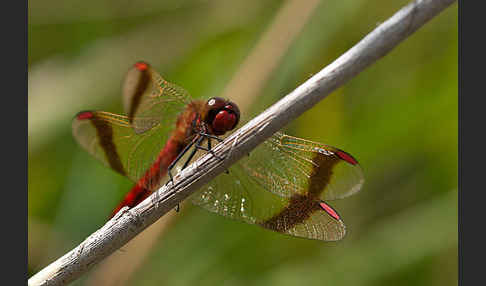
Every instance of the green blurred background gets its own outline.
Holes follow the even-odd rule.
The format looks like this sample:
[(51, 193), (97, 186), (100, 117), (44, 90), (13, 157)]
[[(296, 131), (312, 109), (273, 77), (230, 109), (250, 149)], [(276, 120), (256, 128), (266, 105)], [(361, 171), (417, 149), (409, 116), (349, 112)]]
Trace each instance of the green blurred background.
[[(457, 151), (458, 29), (457, 4), (454, 4), (383, 58), (286, 127), (286, 133), (338, 147), (351, 153), (361, 162), (366, 181), (362, 191), (348, 199), (332, 202), (345, 221), (348, 233), (343, 241), (332, 243), (294, 238), (226, 219), (185, 203), (178, 214), (171, 212), (143, 234), (76, 281), (73, 285), (308, 285), (452, 285), (458, 284), (457, 263)], [(136, 60), (147, 60), (168, 80), (186, 88), (195, 97), (226, 96), (237, 102), (244, 101), (245, 120), (264, 110), (335, 59), (408, 2), (383, 0), (305, 1), (146, 0), (138, 1), (31, 1), (29, 5), (28, 53), (29, 69), (28, 267), (29, 277), (74, 247), (103, 224), (112, 209), (131, 186), (131, 182), (104, 167), (77, 145), (71, 134), (71, 119), (79, 110), (94, 109), (122, 113), (120, 86), (125, 72)]]

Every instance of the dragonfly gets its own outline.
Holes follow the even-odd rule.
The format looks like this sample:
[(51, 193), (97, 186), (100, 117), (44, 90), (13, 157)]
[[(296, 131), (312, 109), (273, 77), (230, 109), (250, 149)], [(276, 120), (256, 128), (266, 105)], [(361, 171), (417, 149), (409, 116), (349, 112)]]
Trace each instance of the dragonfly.
[[(82, 111), (75, 116), (72, 123), (73, 136), (82, 147), (106, 166), (136, 183), (112, 212), (112, 216), (125, 206), (134, 207), (167, 182), (172, 179), (172, 172), (184, 168), (199, 156), (208, 152), (212, 153), (212, 146), (223, 140), (224, 136), (236, 128), (240, 120), (240, 111), (237, 105), (229, 100), (214, 96), (206, 100), (193, 98), (182, 88), (165, 80), (148, 63), (141, 61), (134, 64), (127, 72), (122, 88), (123, 104), (126, 116), (102, 111)], [(250, 153), (189, 197), (193, 203), (211, 212), (233, 219), (256, 225), (280, 233), (297, 237), (327, 241), (337, 241), (345, 236), (346, 228), (340, 215), (327, 201), (345, 198), (359, 191), (364, 181), (363, 172), (357, 160), (347, 152), (334, 147), (277, 132)]]

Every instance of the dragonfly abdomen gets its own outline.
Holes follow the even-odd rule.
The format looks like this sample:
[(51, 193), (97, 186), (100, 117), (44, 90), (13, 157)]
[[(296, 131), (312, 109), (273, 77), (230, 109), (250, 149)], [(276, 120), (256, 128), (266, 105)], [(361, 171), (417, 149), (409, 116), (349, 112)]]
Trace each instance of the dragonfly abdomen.
[(131, 208), (135, 206), (146, 198), (161, 185), (161, 181), (167, 173), (168, 166), (174, 161), (179, 153), (184, 149), (185, 145), (184, 141), (177, 140), (176, 134), (173, 134), (168, 140), (166, 144), (159, 154), (156, 160), (146, 172), (142, 178), (137, 182), (113, 211), (111, 217), (113, 217), (122, 207), (127, 206)]
[(152, 192), (161, 186), (161, 181), (167, 173), (169, 167), (188, 144), (187, 136), (193, 131), (191, 127), (193, 115), (196, 111), (194, 110), (197, 105), (191, 103), (179, 116), (177, 122), (176, 127), (163, 148), (152, 165), (126, 195), (113, 211), (111, 217), (113, 217), (123, 206), (134, 207), (149, 196)]

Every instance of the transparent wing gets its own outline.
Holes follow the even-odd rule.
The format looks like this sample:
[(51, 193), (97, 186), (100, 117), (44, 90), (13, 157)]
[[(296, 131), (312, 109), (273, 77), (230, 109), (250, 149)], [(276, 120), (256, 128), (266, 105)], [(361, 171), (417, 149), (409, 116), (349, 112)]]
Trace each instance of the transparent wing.
[(131, 124), (132, 122), (136, 133), (142, 133), (158, 125), (168, 127), (172, 127), (175, 123), (177, 116), (185, 106), (191, 102), (191, 97), (187, 91), (180, 87), (165, 80), (148, 64), (144, 62), (137, 62), (127, 73), (123, 85), (123, 102), (125, 111)]
[(201, 190), (191, 196), (192, 202), (210, 211), (229, 218), (252, 224), (256, 224), (268, 229), (293, 236), (330, 241), (339, 240), (345, 235), (345, 226), (339, 217), (335, 218), (319, 206), (320, 202), (304, 196), (289, 198), (278, 196), (270, 192), (249, 178), (245, 169), (239, 164), (235, 164), (229, 170), (229, 174), (222, 174), (214, 179)]
[(340, 199), (351, 195), (360, 190), (364, 180), (362, 171), (357, 161), (349, 154), (337, 148), (319, 143), (291, 136), (278, 132), (269, 139), (255, 149), (247, 159), (241, 160), (241, 165), (248, 173), (252, 179), (269, 191), (283, 197), (290, 197), (297, 193), (303, 195), (310, 195), (319, 200), (329, 200)]
[[(72, 126), (73, 136), (82, 147), (102, 163), (135, 182), (142, 178), (159, 156), (162, 149), (168, 138), (168, 134), (162, 130), (162, 126), (158, 125), (150, 129), (143, 133), (137, 134), (128, 117), (101, 111), (85, 111), (80, 113), (73, 119)], [(153, 181), (165, 175), (165, 170), (159, 169), (159, 174), (155, 174), (152, 180), (147, 181), (142, 185), (146, 188), (151, 190), (160, 185), (158, 181), (155, 185)]]
[(346, 197), (358, 191), (363, 183), (363, 178), (361, 170), (356, 160), (350, 155), (339, 149), (318, 143), (297, 138), (280, 133), (277, 133), (258, 147), (247, 157), (242, 159), (229, 169), (229, 174), (220, 175), (192, 196), (192, 202), (208, 210), (230, 218), (259, 225), (272, 230), (286, 234), (313, 239), (328, 240), (339, 240), (345, 235), (345, 226), (336, 211), (323, 201)]
[(148, 64), (144, 62), (136, 62), (127, 73), (123, 85), (123, 98), (124, 106), (127, 116), (120, 115), (99, 111), (91, 111), (79, 112), (72, 122), (73, 134), (82, 147), (106, 165), (135, 182), (139, 181), (150, 169), (151, 173), (141, 185), (150, 190), (160, 186), (160, 180), (166, 172), (166, 167), (163, 163), (163, 157), (161, 152), (175, 127), (179, 116), (185, 108), (191, 101), (190, 95), (182, 88), (165, 80)]

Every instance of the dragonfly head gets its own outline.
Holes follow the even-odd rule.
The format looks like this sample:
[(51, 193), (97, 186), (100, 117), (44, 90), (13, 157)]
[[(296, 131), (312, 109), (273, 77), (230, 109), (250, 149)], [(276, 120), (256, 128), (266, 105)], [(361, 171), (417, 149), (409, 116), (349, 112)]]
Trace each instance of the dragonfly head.
[(206, 108), (207, 112), (204, 120), (214, 135), (222, 135), (229, 131), (234, 129), (237, 125), (239, 121), (240, 117), (240, 113), (239, 109), (236, 104), (228, 100), (218, 97), (213, 97), (208, 100), (206, 104)]

